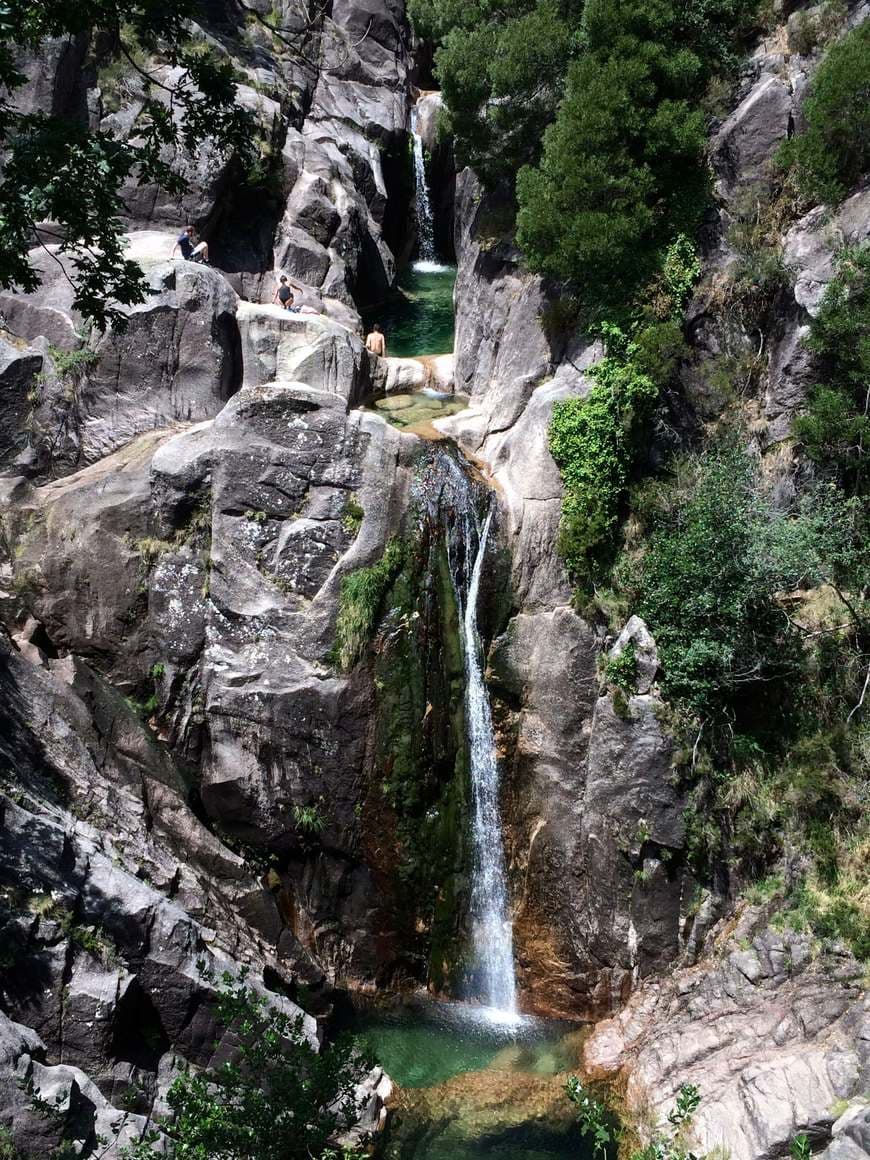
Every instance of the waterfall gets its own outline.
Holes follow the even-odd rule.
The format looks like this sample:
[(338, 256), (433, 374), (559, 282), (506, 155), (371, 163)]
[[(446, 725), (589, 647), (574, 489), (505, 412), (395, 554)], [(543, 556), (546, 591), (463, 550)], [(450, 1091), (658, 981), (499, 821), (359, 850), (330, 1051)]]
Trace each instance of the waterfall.
[(477, 625), (477, 606), (480, 581), (492, 520), (491, 506), (479, 533), (470, 503), (461, 520), (464, 539), (466, 569), (473, 554), (474, 562), (464, 599), (458, 585), (457, 592), (461, 616), (461, 630), (466, 680), (465, 697), (466, 724), (469, 746), (472, 799), (472, 846), (474, 863), (471, 893), (472, 933), (475, 967), (484, 1001), (504, 1022), (517, 1018), (512, 929), (509, 912), (499, 800), (499, 773), (490, 705), (483, 677), (482, 648)]
[(413, 109), (411, 116), (411, 125), (414, 152), (416, 220), (419, 252), (419, 261), (414, 264), (418, 268), (442, 269), (437, 261), (434, 238), (434, 222), (425, 170), (423, 142), (417, 128), (417, 110)]

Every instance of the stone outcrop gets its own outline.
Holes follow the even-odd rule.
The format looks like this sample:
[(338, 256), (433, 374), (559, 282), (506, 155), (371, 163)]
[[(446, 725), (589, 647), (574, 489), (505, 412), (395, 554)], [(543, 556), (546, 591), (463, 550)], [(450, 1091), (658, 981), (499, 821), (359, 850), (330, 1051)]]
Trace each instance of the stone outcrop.
[(818, 952), (809, 936), (767, 929), (763, 915), (749, 907), (736, 923), (720, 930), (707, 955), (695, 966), (641, 987), (618, 1016), (597, 1026), (584, 1047), (584, 1063), (589, 1075), (612, 1080), (619, 1075), (630, 1111), (650, 1122), (662, 1121), (682, 1083), (695, 1083), (703, 1098), (692, 1125), (696, 1146), (702, 1155), (718, 1147), (737, 1160), (784, 1155), (796, 1134), (806, 1132), (815, 1151), (830, 1140), (827, 1156), (866, 1156), (868, 1112), (866, 1097), (870, 1039), (861, 968), (845, 951)]
[(315, 389), (342, 396), (352, 405), (358, 404), (372, 389), (369, 357), (361, 340), (344, 326), (312, 313), (290, 313), (275, 305), (239, 303), (238, 320), (241, 336), (245, 386), (262, 385), (276, 381), (303, 382)]
[[(70, 656), (37, 668), (0, 637), (0, 782), (0, 922), (4, 955), (1, 1038), (6, 1062), (0, 1075), (0, 1102), (19, 1147), (40, 1150), (70, 1139), (80, 1141), (85, 1156), (103, 1133), (114, 1157), (117, 1146), (139, 1136), (163, 1100), (181, 1059), (206, 1064), (223, 1034), (213, 1012), (213, 977), (248, 964), (253, 985), (263, 988), (263, 979), (306, 977), (301, 947), (282, 962), (273, 928), (280, 925), (276, 900), (237, 856), (211, 834), (188, 808), (185, 780), (135, 712), (84, 663)], [(56, 1115), (41, 1117), (20, 1080), (27, 1080), (43, 1098), (63, 1096)], [(300, 1009), (276, 994), (271, 1000), (292, 1015)], [(314, 1020), (305, 1015), (305, 1031), (315, 1043), (319, 1034)], [(318, 977), (312, 963), (306, 976), (314, 984)]]
[(139, 434), (177, 420), (199, 420), (213, 416), (241, 384), (241, 354), (236, 317), (236, 295), (216, 270), (182, 261), (149, 261), (144, 268), (151, 293), (145, 303), (126, 310), (126, 329), (112, 329), (86, 342), (78, 330), (81, 322), (71, 308), (71, 290), (59, 269), (43, 254), (44, 286), (33, 295), (0, 294), (0, 307), (19, 336), (32, 342), (50, 342), (38, 385), (34, 386), (28, 420), (31, 454), (34, 470), (58, 473), (98, 459), (127, 444)]
[[(165, 737), (180, 766), (196, 768), (197, 792), (211, 824), (254, 846), (283, 852), (299, 871), (288, 906), (306, 916), (306, 938), (333, 970), (368, 976), (374, 968), (369, 935), (378, 901), (358, 859), (355, 806), (360, 797), (368, 726), (367, 687), (338, 675), (329, 660), (342, 573), (376, 561), (402, 516), (407, 490), (403, 437), (377, 417), (349, 410), (343, 397), (296, 383), (243, 388), (213, 421), (152, 434), (77, 474), (40, 488), (24, 489), (9, 518), (18, 529), (16, 556), (7, 565), (9, 616), (26, 602), (54, 648), (90, 660), (118, 687), (144, 700), (149, 694), (167, 729)], [(306, 805), (325, 810), (326, 825), (320, 843), (306, 844), (293, 812)], [(283, 944), (286, 918), (258, 903), (256, 909), (273, 944)], [(365, 512), (358, 530), (348, 530), (346, 512), (352, 501)]]

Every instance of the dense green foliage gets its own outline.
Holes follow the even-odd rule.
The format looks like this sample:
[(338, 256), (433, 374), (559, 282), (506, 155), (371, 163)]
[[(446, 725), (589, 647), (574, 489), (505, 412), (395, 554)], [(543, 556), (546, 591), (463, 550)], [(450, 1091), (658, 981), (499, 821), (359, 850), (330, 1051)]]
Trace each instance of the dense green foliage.
[(727, 858), (742, 875), (764, 873), (790, 850), (802, 850), (800, 870), (790, 875), (781, 905), (789, 925), (845, 940), (861, 957), (870, 954), (870, 893), (858, 870), (870, 845), (861, 787), (870, 751), (870, 740), (862, 698), (868, 662), (867, 580), (870, 570), (866, 521), (860, 498), (847, 496), (831, 482), (808, 490), (790, 511), (777, 510), (763, 487), (756, 463), (737, 448), (713, 449), (675, 464), (672, 478), (649, 481), (633, 495), (634, 518), (643, 524), (642, 550), (617, 569), (628, 603), (644, 617), (657, 641), (662, 669), (660, 686), (676, 712), (673, 728), (687, 740), (683, 764), (691, 804), (687, 819), (690, 854), (700, 874), (713, 860)]
[(706, 117), (699, 103), (712, 75), (730, 73), (758, 6), (757, 0), (586, 0), (529, 0), (508, 9), (485, 0), (471, 5), (452, 0), (412, 0), (411, 12), (420, 30), (440, 43), (435, 62), (460, 160), (472, 164), (487, 183), (516, 181), (518, 239), (533, 269), (573, 284), (588, 310), (606, 317), (659, 268), (664, 250), (681, 231), (693, 232), (706, 194)]
[(446, 128), (454, 135), (459, 163), (471, 165), (490, 185), (503, 177), (512, 177), (521, 165), (538, 160), (543, 132), (554, 116), (562, 93), (567, 64), (579, 47), (582, 0), (523, 0), (507, 6), (484, 0), (469, 4), (459, 0), (409, 0), (409, 11), (419, 33), (440, 44), (436, 65), (446, 103)]
[(637, 313), (628, 336), (613, 323), (602, 323), (598, 328), (606, 343), (607, 355), (588, 372), (595, 383), (586, 396), (556, 402), (549, 432), (549, 448), (560, 470), (565, 488), (560, 529), (560, 549), (572, 574), (590, 580), (596, 569), (610, 558), (620, 520), (622, 502), (646, 419), (686, 349), (678, 319), (696, 281), (700, 267), (694, 247), (684, 235), (679, 235), (664, 253), (660, 274), (647, 286), (646, 303)]
[[(174, 1080), (167, 1097), (173, 1114), (161, 1127), (170, 1157), (183, 1160), (338, 1160), (339, 1152), (332, 1140), (355, 1122), (357, 1111), (355, 1089), (368, 1065), (348, 1039), (318, 1051), (312, 1046), (304, 1032), (302, 1017), (293, 1018), (274, 1007), (244, 983), (224, 974), (218, 993), (217, 1019), (232, 1031), (239, 1047), (234, 1057), (198, 1072), (188, 1067)], [(144, 1142), (125, 1151), (126, 1160), (152, 1160), (167, 1155), (156, 1131)]]
[(810, 457), (826, 474), (835, 479), (851, 494), (865, 494), (867, 488), (866, 469), (867, 447), (870, 442), (870, 418), (868, 414), (870, 383), (870, 244), (857, 249), (844, 251), (839, 255), (837, 273), (825, 292), (817, 317), (812, 321), (808, 345), (820, 358), (823, 381), (811, 391), (806, 414), (795, 421), (793, 431)]
[(549, 448), (561, 472), (565, 490), (562, 507), (559, 547), (571, 571), (577, 575), (586, 575), (611, 544), (619, 520), (620, 500), (625, 487), (633, 448), (641, 423), (657, 397), (657, 386), (650, 377), (638, 371), (632, 359), (634, 348), (632, 343), (622, 343), (622, 353), (606, 357), (591, 371), (596, 383), (585, 397), (562, 400), (555, 405), (549, 433)]
[[(101, 326), (124, 323), (117, 305), (144, 301), (146, 291), (140, 266), (124, 257), (121, 190), (126, 181), (155, 182), (178, 194), (186, 187), (179, 169), (166, 160), (167, 150), (179, 145), (191, 151), (207, 140), (248, 159), (251, 130), (249, 115), (235, 103), (236, 88), (230, 61), (193, 40), (189, 22), (198, 14), (197, 0), (89, 0), (69, 5), (30, 0), (9, 0), (0, 7), (0, 112), (0, 145), (6, 152), (0, 190), (0, 285), (33, 291), (40, 280), (28, 257), (37, 222), (54, 222), (53, 241), (69, 259), (76, 308)], [(44, 38), (97, 34), (111, 56), (123, 58), (126, 67), (142, 75), (145, 103), (128, 138), (90, 129), (87, 122), (43, 112), (23, 113), (15, 108), (14, 95), (26, 81), (18, 66), (17, 49), (35, 49)], [(137, 62), (151, 52), (181, 70), (179, 79), (169, 88)]]
[(781, 609), (780, 594), (825, 584), (858, 583), (868, 561), (856, 520), (859, 508), (833, 488), (821, 488), (807, 495), (791, 514), (777, 511), (759, 483), (757, 466), (743, 451), (725, 448), (677, 465), (677, 480), (662, 484), (653, 483), (636, 496), (636, 509), (646, 519), (648, 540), (642, 557), (629, 570), (628, 586), (634, 591), (638, 609), (656, 636), (663, 668), (663, 687), (668, 696), (703, 717), (732, 716), (754, 685), (758, 689), (803, 664), (795, 652), (795, 627)]
[(342, 578), (334, 650), (336, 662), (342, 670), (347, 671), (358, 661), (374, 630), (387, 590), (398, 573), (403, 561), (403, 549), (400, 540), (393, 539), (388, 544), (380, 561), (370, 567), (358, 569)]
[(782, 161), (794, 169), (799, 189), (810, 199), (835, 203), (841, 200), (870, 167), (870, 23), (864, 22), (831, 46), (811, 81), (809, 93), (803, 107), (805, 125), (802, 131), (785, 144), (781, 152)]

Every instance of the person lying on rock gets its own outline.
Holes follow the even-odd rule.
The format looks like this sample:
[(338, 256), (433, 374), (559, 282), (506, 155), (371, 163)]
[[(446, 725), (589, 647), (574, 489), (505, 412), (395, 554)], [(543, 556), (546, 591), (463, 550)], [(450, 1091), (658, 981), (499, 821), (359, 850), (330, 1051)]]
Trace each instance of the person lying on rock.
[(172, 252), (172, 258), (176, 256), (176, 251), (180, 251), (181, 255), (184, 260), (208, 264), (209, 250), (207, 242), (203, 241), (197, 241), (197, 234), (194, 226), (188, 224), (177, 239)]
[(366, 349), (371, 353), (380, 357), (386, 357), (386, 352), (385, 337), (379, 323), (374, 323), (371, 331), (366, 338)]
[[(295, 299), (293, 291), (294, 289), (293, 285), (288, 282), (288, 278), (283, 275), (280, 278), (278, 287), (272, 302), (279, 304), (285, 310), (295, 313), (299, 312), (300, 308), (294, 305)], [(294, 288), (301, 291), (301, 287)]]

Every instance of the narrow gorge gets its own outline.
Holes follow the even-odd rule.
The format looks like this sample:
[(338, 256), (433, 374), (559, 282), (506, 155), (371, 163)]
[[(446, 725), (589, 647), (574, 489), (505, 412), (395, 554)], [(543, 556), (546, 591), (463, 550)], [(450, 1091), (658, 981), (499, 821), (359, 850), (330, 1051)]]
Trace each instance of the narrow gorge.
[(505, 10), (444, 0), (238, 0), (102, 3), (65, 15), (23, 0), (0, 14), (0, 400), (0, 1158), (356, 1160), (568, 1160), (857, 1160), (870, 1154), (868, 723), (867, 381), (870, 314), (870, 5), (842, 2), (527, 0)]

